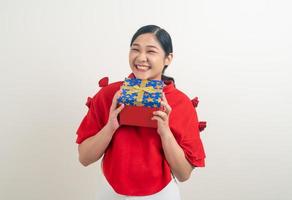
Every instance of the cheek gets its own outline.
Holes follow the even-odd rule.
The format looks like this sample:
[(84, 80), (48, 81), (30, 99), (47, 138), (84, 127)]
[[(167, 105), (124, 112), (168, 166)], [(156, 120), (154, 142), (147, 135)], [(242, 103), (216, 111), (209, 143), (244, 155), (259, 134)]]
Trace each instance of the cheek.
[(151, 60), (153, 63), (154, 64), (158, 67), (161, 67), (162, 66), (163, 68), (164, 64), (163, 65), (164, 61), (162, 57), (158, 56), (155, 56), (151, 58)]
[(135, 53), (129, 53), (129, 60), (133, 61), (137, 56)]
[(129, 54), (129, 62), (132, 62), (134, 58), (133, 55)]

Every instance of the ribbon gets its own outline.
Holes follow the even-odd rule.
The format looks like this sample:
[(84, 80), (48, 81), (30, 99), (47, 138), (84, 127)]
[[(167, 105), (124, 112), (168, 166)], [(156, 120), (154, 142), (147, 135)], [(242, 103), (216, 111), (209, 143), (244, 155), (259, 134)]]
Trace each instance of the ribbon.
[(153, 93), (162, 91), (158, 89), (154, 89), (153, 87), (146, 87), (147, 81), (148, 80), (142, 80), (141, 84), (140, 85), (139, 87), (138, 85), (132, 86), (123, 86), (122, 89), (128, 89), (127, 93), (131, 94), (136, 93), (138, 93), (137, 98), (137, 103), (138, 101), (137, 105), (142, 105), (143, 98), (144, 92)]

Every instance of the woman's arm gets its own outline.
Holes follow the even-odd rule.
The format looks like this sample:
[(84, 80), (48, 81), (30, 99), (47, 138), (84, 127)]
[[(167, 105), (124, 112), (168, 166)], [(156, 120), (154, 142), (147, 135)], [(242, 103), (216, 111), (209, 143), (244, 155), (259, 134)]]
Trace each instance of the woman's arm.
[(188, 180), (190, 176), (193, 169), (193, 167), (186, 158), (184, 152), (180, 146), (178, 144), (171, 131), (169, 129), (168, 133), (164, 133), (163, 135), (160, 135), (161, 137), (162, 146), (164, 151), (165, 156), (172, 171), (177, 179), (181, 182)]
[(158, 126), (157, 131), (160, 136), (165, 156), (172, 171), (179, 181), (182, 182), (188, 180), (192, 171), (193, 167), (188, 161), (185, 156), (183, 149), (179, 146), (171, 131), (169, 127), (169, 116), (172, 110), (169, 104), (168, 103), (164, 93), (163, 92), (161, 104), (164, 109), (164, 111), (158, 110), (160, 111), (156, 111), (152, 114), (154, 115), (152, 119), (157, 121)]
[(79, 160), (82, 165), (87, 166), (92, 163), (100, 159), (104, 153), (110, 142), (115, 132), (119, 127), (120, 126), (117, 117), (118, 115), (124, 107), (124, 105), (123, 104), (118, 107), (117, 102), (118, 97), (122, 94), (120, 90), (115, 93), (109, 113), (109, 118), (107, 123), (98, 133), (93, 136), (88, 138), (80, 144), (79, 144), (78, 148), (79, 156)]
[(87, 139), (80, 144), (78, 145), (79, 159), (80, 163), (85, 166), (87, 166), (93, 163), (101, 158), (109, 144), (112, 138), (114, 132), (110, 127), (109, 125), (106, 125), (97, 134)]

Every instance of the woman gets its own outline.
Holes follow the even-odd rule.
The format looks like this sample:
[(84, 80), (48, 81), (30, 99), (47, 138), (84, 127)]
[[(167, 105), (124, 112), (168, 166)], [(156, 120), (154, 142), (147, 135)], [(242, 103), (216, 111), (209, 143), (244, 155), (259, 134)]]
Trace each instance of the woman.
[(176, 200), (180, 199), (179, 191), (174, 176), (180, 181), (185, 181), (189, 179), (192, 171), (195, 167), (204, 167), (205, 152), (199, 134), (197, 114), (189, 98), (183, 93), (174, 87), (174, 79), (164, 75), (165, 70), (171, 62), (173, 57), (173, 51), (171, 38), (165, 30), (155, 25), (148, 25), (140, 28), (134, 35), (130, 43), (129, 62), (132, 73), (129, 77), (134, 78), (153, 80), (163, 80), (165, 84), (163, 91), (163, 96), (161, 104), (164, 108), (163, 110), (155, 111), (152, 119), (157, 121), (157, 129), (151, 128), (128, 126), (119, 126), (118, 115), (124, 107), (124, 105), (117, 105), (117, 99), (121, 93), (120, 88), (123, 82), (117, 82), (104, 87), (95, 95), (90, 103), (88, 112), (82, 121), (77, 131), (78, 136), (77, 139), (79, 154), (79, 160), (85, 166), (97, 161), (103, 156), (102, 165), (104, 175), (111, 186), (121, 199), (143, 199)]

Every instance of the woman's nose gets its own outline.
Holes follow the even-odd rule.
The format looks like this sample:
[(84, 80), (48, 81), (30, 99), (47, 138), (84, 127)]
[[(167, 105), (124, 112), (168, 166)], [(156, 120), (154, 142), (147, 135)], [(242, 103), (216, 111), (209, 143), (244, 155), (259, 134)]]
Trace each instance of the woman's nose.
[(147, 57), (145, 53), (142, 52), (138, 54), (140, 55), (137, 56), (137, 61), (140, 62), (146, 62), (147, 61)]

